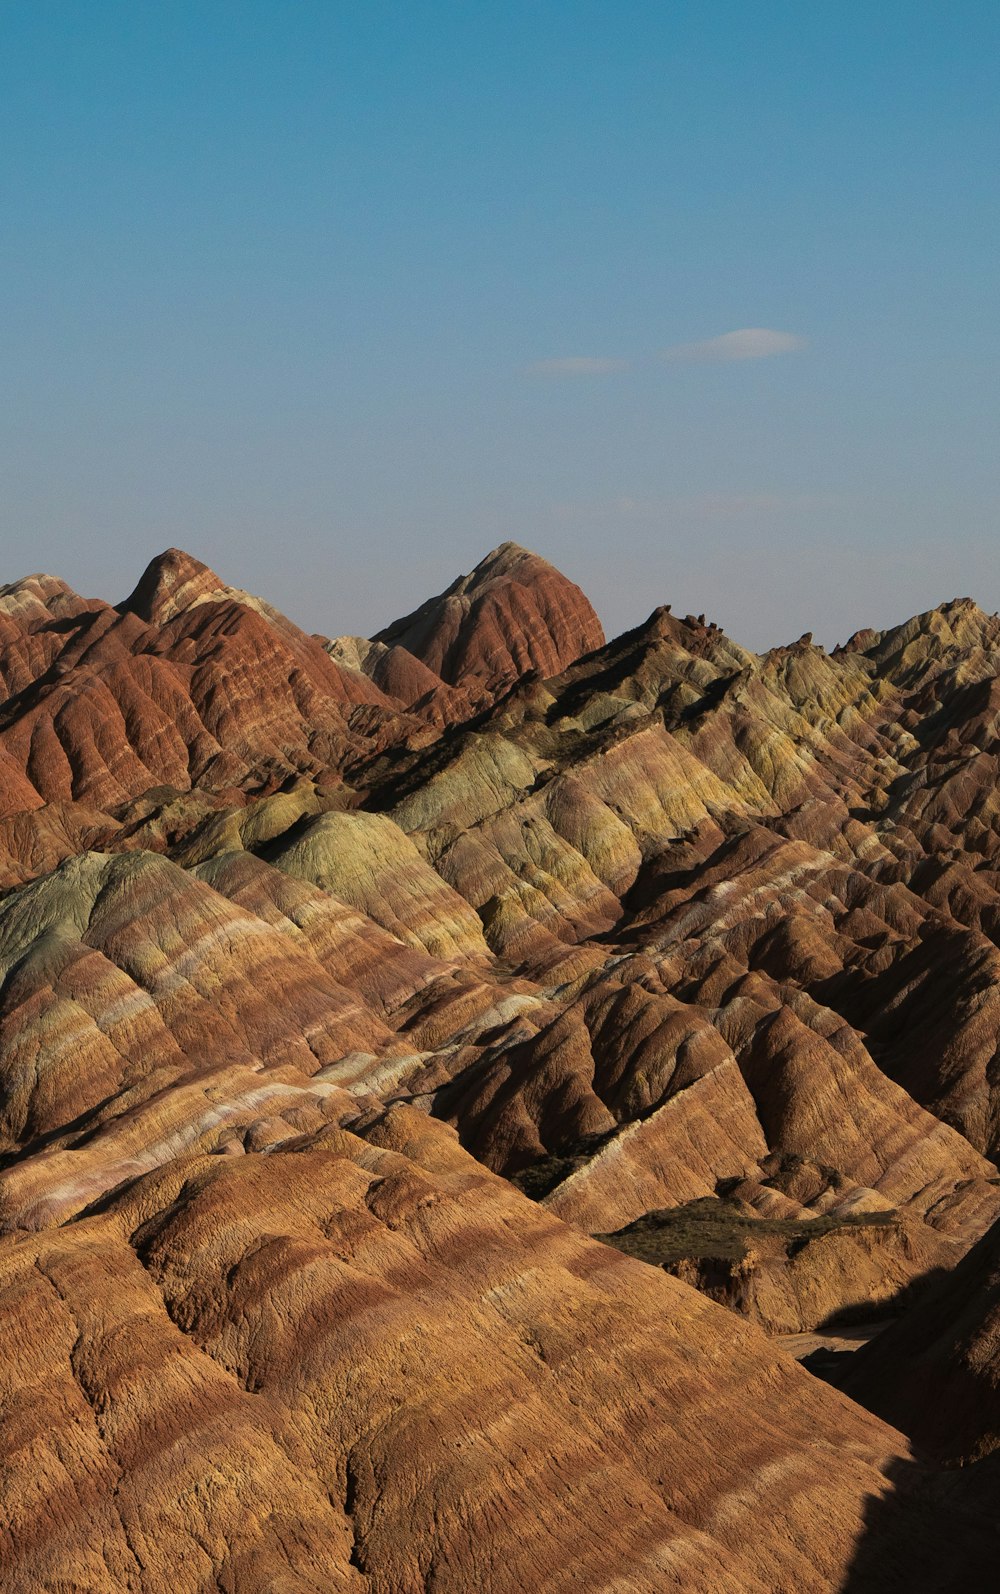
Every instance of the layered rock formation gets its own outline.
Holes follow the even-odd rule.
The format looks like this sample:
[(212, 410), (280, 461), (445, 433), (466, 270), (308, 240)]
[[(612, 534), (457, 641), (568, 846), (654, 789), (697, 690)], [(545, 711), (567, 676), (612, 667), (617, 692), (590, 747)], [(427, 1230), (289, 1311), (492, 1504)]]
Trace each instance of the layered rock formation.
[(583, 592), (543, 559), (510, 541), (488, 555), (469, 575), (458, 578), (447, 590), (377, 634), (375, 642), (390, 651), (403, 650), (448, 684), (472, 693), (497, 695), (531, 671), (549, 677), (606, 641), (599, 619)]
[[(10, 1331), (0, 1358), (0, 1564), (10, 1589), (629, 1590), (911, 1587), (931, 1570), (975, 1579), (995, 1555), (981, 1481), (963, 1494), (882, 1418), (951, 1461), (990, 1452), (995, 1221), (1000, 1215), (1000, 813), (997, 733), (1000, 624), (965, 599), (827, 654), (808, 639), (757, 657), (702, 620), (661, 610), (610, 644), (580, 590), (537, 557), (507, 543), (449, 589), (373, 639), (315, 637), (176, 549), (159, 557), (117, 607), (37, 576), (0, 589), (0, 1293)], [(795, 1368), (763, 1335), (905, 1311), (850, 1375), (875, 1417)], [(952, 1437), (913, 1413), (929, 1371), (956, 1394)], [(960, 1535), (964, 1562), (939, 1559)]]
[[(578, 1236), (473, 1164), (441, 1126), (402, 1106), (292, 1138), (273, 1156), (177, 1156), (78, 1223), (25, 1236), (0, 1252), (0, 1287), (6, 1323), (23, 1348), (3, 1393), (17, 1420), (7, 1431), (0, 1536), (6, 1587), (371, 1589), (570, 1588), (745, 1590), (836, 1586), (873, 1501), (888, 1493), (885, 1468), (902, 1460), (899, 1436), (822, 1386), (687, 1287)], [(902, 1512), (921, 1554), (935, 1555), (929, 1524)], [(985, 1545), (975, 1535), (951, 1563), (982, 1570)], [(887, 1576), (904, 1547), (895, 1533), (880, 1552)]]

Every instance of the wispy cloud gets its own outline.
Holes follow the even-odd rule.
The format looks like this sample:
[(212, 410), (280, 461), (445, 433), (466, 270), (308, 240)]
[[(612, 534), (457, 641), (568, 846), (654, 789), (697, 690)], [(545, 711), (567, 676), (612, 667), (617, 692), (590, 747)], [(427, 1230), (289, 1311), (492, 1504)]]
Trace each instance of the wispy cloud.
[(677, 510), (692, 517), (709, 520), (761, 515), (807, 514), (815, 511), (837, 508), (843, 505), (842, 495), (774, 492), (720, 493), (698, 494), (689, 499), (677, 501)]
[(800, 335), (780, 330), (763, 328), (743, 328), (704, 341), (678, 345), (664, 351), (662, 358), (669, 361), (708, 362), (716, 363), (767, 358), (779, 355), (801, 352), (808, 347), (808, 340)]
[[(666, 362), (721, 363), (762, 359), (801, 352), (809, 346), (807, 337), (792, 332), (766, 328), (742, 328), (703, 341), (676, 345), (663, 351), (658, 358)], [(630, 370), (635, 362), (628, 359), (586, 356), (571, 356), (537, 360), (522, 368), (525, 375), (546, 378), (585, 378)], [(641, 366), (648, 362), (641, 359), (637, 362)]]
[(629, 362), (624, 359), (587, 357), (578, 356), (540, 360), (531, 364), (525, 368), (527, 374), (550, 377), (558, 377), (565, 376), (574, 377), (607, 374), (627, 369)]
[(647, 521), (675, 529), (698, 523), (745, 520), (756, 526), (762, 516), (771, 519), (844, 509), (849, 502), (841, 494), (772, 491), (726, 492), (719, 491), (684, 496), (659, 498), (627, 495), (602, 500), (559, 502), (552, 505), (550, 511), (558, 520), (612, 522), (616, 520)]

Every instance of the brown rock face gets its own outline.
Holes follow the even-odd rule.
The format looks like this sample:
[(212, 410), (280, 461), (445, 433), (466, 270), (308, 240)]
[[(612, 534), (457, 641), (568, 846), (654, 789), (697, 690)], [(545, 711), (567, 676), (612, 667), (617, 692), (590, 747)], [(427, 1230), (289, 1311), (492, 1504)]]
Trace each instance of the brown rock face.
[[(544, 561), (510, 543), (377, 639), (314, 637), (177, 549), (158, 557), (120, 606), (82, 599), (49, 576), (0, 587), (0, 1581), (5, 1591), (359, 1590), (373, 1594), (844, 1590), (990, 1587), (998, 1550), (992, 1506), (1000, 1127), (999, 623), (965, 599), (827, 655), (807, 638), (758, 658), (703, 621), (657, 609), (645, 625), (606, 645), (587, 599)], [(875, 1414), (797, 1368), (765, 1335), (819, 1329), (844, 1318), (896, 1319), (842, 1380)]]
[(364, 674), (339, 667), (316, 639), (308, 637), (266, 605), (226, 587), (204, 566), (173, 549), (153, 562), (122, 609), (72, 600), (61, 586), (41, 577), (10, 614), (12, 664), (4, 671), (14, 690), (0, 710), (0, 768), (10, 771), (0, 794), (0, 819), (50, 802), (81, 803), (112, 811), (156, 788), (261, 791), (301, 775), (341, 767), (359, 752), (422, 733)]
[(547, 676), (567, 667), (582, 655), (602, 646), (605, 638), (598, 618), (582, 591), (542, 559), (510, 541), (492, 552), (469, 575), (459, 578), (448, 590), (377, 634), (376, 641), (391, 647), (402, 647), (449, 684), (498, 693), (531, 670)]
[(923, 1224), (905, 1223), (884, 1212), (862, 1210), (840, 1215), (762, 1218), (753, 1207), (730, 1198), (707, 1198), (643, 1216), (606, 1240), (629, 1255), (662, 1268), (711, 1297), (759, 1323), (771, 1335), (792, 1335), (817, 1328), (844, 1329), (899, 1310), (900, 1298), (930, 1289), (927, 1280), (954, 1265), (961, 1249)]
[(226, 592), (226, 588), (209, 568), (180, 549), (170, 548), (149, 565), (134, 590), (121, 606), (123, 610), (135, 614), (148, 623), (159, 625), (175, 617), (180, 612), (205, 601), (218, 601)]

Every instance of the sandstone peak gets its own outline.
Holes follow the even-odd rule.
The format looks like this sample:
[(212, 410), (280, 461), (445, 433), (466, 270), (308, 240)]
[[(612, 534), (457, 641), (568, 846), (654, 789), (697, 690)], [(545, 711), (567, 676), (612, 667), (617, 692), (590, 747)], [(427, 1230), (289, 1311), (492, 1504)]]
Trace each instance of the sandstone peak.
[(150, 561), (133, 591), (119, 607), (124, 611), (131, 612), (150, 623), (163, 624), (207, 595), (223, 589), (225, 584), (208, 566), (179, 548), (170, 547)]
[(884, 631), (865, 628), (854, 633), (836, 653), (864, 653), (883, 664), (903, 658), (907, 664), (924, 661), (932, 655), (958, 651), (969, 652), (979, 648), (996, 648), (1000, 642), (1000, 625), (996, 616), (985, 612), (972, 598), (962, 597), (944, 602)]
[(466, 592), (476, 590), (495, 580), (511, 577), (515, 572), (531, 576), (523, 567), (554, 569), (543, 557), (511, 539), (503, 542), (484, 556), (468, 575), (460, 576), (449, 590)]
[(598, 617), (580, 588), (544, 559), (509, 540), (487, 554), (469, 574), (458, 577), (446, 590), (376, 634), (376, 641), (404, 647), (448, 683), (455, 686), (469, 677), (480, 679), (491, 691), (501, 690), (532, 669), (545, 676), (557, 673), (583, 654), (604, 645), (604, 634)]

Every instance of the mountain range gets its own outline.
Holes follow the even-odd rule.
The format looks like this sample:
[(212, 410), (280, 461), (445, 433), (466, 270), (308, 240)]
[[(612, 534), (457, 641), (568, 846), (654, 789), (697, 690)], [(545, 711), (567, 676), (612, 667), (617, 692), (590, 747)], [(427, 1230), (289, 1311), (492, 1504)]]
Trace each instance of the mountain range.
[(756, 655), (704, 619), (663, 608), (611, 642), (581, 589), (535, 554), (510, 543), (373, 638), (314, 636), (177, 548), (156, 557), (123, 602), (94, 601), (41, 574), (0, 587), (0, 1578), (3, 1594), (201, 1594), (390, 1594), (983, 1589), (997, 1576), (1000, 1384), (1000, 620), (963, 598), (827, 652), (809, 637)]

